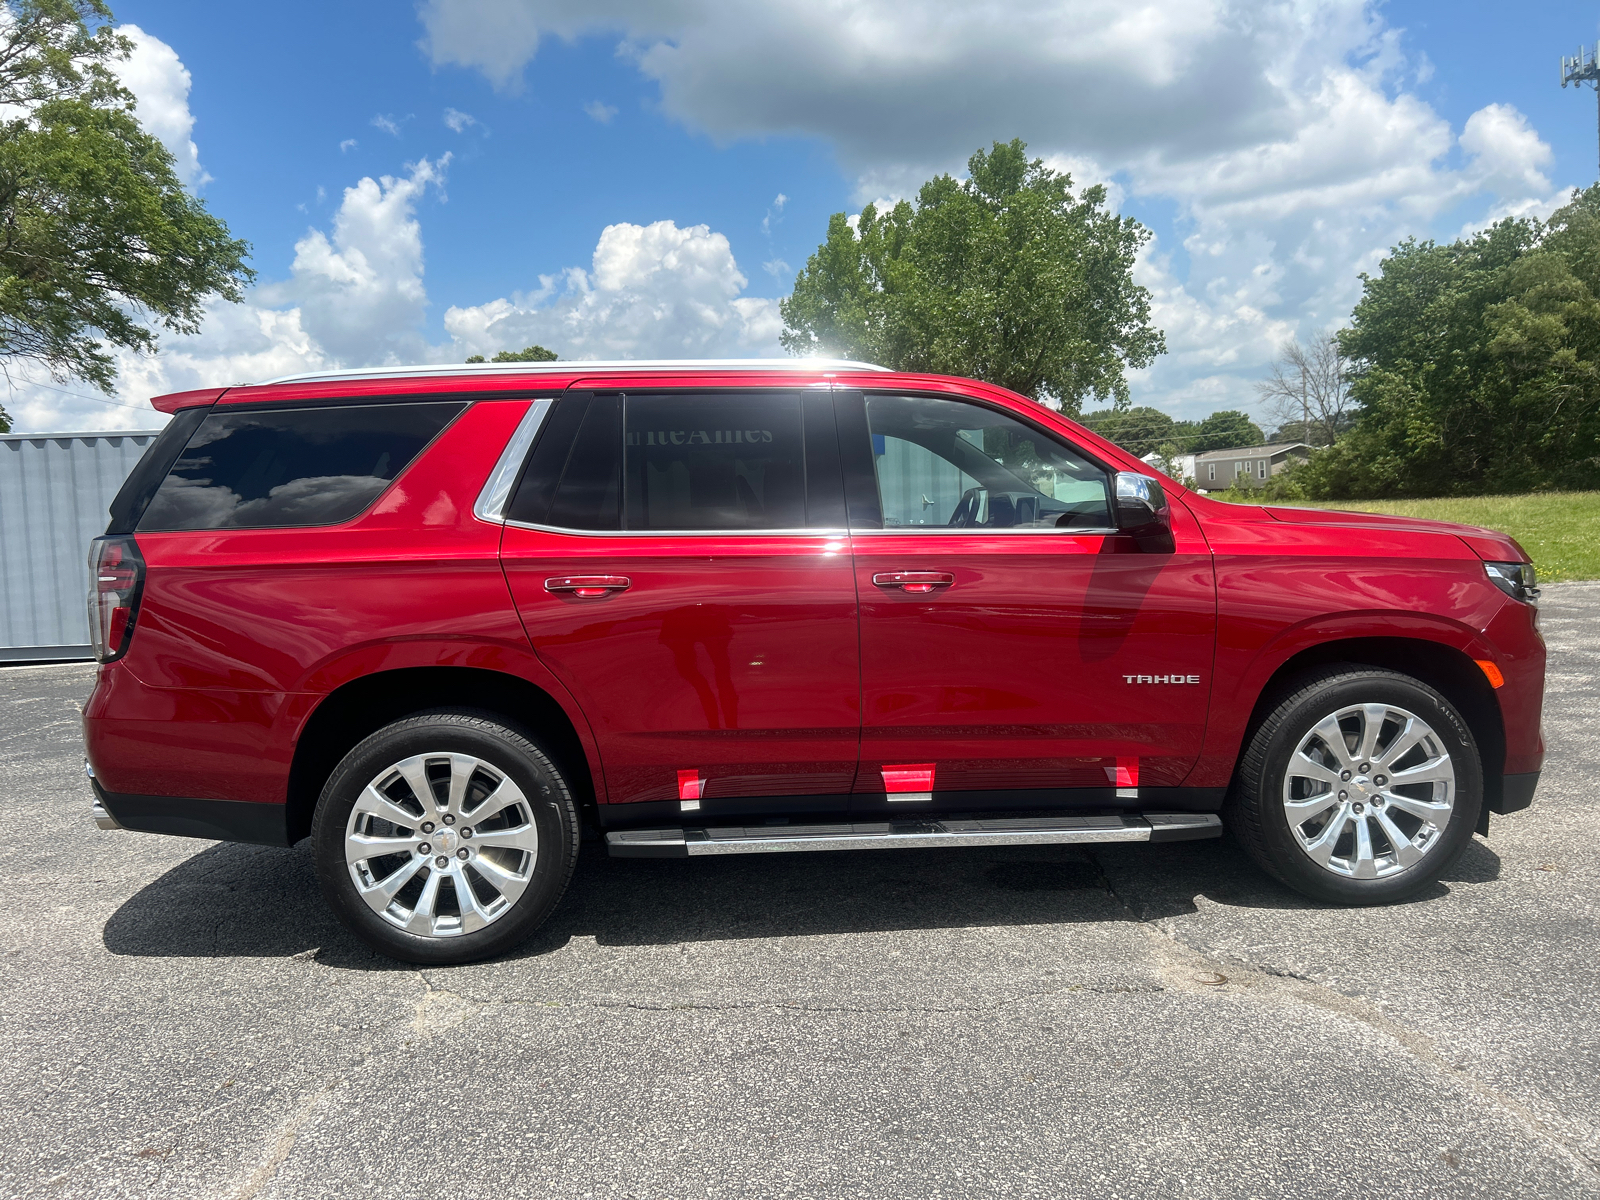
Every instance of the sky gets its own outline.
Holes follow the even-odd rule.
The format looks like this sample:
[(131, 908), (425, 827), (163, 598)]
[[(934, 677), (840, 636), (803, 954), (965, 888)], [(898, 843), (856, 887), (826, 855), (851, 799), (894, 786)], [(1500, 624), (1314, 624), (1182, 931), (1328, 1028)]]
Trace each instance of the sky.
[(781, 356), (779, 304), (836, 213), (906, 196), (941, 171), (960, 175), (973, 150), (1016, 137), (1079, 184), (1106, 183), (1112, 205), (1153, 231), (1136, 269), (1169, 352), (1129, 378), (1133, 400), (1191, 420), (1226, 407), (1259, 413), (1256, 389), (1284, 339), (1342, 325), (1389, 247), (1410, 236), (1451, 240), (1507, 215), (1544, 216), (1600, 174), (1595, 93), (1559, 87), (1558, 59), (1600, 36), (1600, 7), (1563, 2), (1521, 6), (1477, 0), (827, 0), (349, 0), (233, 6), (178, 0), (112, 0), (116, 18), (137, 48), (121, 69), (145, 127), (172, 150), (182, 180), (250, 246), (258, 278), (242, 304), (212, 304), (199, 335), (164, 335), (156, 356), (121, 355), (115, 395), (12, 361), (0, 398), (18, 432), (160, 427), (149, 396), (336, 367), (459, 360), (538, 342), (569, 358)]

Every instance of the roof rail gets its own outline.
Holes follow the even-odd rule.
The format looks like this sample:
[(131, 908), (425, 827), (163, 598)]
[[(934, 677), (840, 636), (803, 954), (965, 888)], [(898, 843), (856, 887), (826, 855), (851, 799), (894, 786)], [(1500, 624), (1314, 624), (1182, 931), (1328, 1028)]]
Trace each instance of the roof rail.
[(799, 372), (825, 370), (869, 371), (883, 372), (891, 369), (875, 364), (850, 360), (817, 358), (787, 358), (783, 359), (673, 359), (651, 360), (565, 360), (534, 362), (458, 364), (428, 364), (332, 370), (283, 376), (261, 381), (256, 386), (295, 383), (417, 376), (453, 376), (479, 374), (575, 374), (714, 369)]

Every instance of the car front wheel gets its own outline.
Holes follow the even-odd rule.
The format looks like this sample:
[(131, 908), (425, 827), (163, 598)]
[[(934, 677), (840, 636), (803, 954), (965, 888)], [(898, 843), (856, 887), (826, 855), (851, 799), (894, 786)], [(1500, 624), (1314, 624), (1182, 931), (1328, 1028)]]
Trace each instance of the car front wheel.
[(327, 901), (344, 924), (380, 953), (406, 961), (440, 965), (473, 961), (498, 954), (521, 942), (550, 915), (564, 892), (577, 859), (578, 827), (571, 791), (553, 760), (529, 736), (486, 713), (443, 709), (398, 720), (361, 741), (338, 765), (323, 790), (311, 832), (318, 873)]
[(1453, 705), (1432, 687), (1395, 671), (1350, 667), (1329, 669), (1307, 679), (1277, 706), (1257, 730), (1241, 762), (1230, 805), (1231, 826), (1252, 858), (1269, 874), (1311, 898), (1347, 905), (1388, 903), (1409, 898), (1434, 882), (1461, 856), (1477, 823), (1483, 792), (1481, 760), (1470, 730)]

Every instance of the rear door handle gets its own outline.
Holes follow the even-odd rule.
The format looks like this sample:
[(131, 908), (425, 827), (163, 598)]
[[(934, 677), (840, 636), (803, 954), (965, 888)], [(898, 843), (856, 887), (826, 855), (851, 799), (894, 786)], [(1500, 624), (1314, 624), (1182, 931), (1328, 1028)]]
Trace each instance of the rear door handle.
[(546, 592), (568, 594), (582, 598), (599, 598), (627, 590), (632, 585), (629, 577), (613, 575), (587, 575), (579, 576), (547, 578), (544, 582)]
[(925, 571), (898, 571), (873, 574), (872, 583), (881, 588), (897, 588), (907, 593), (924, 594), (953, 585), (954, 577), (952, 573)]

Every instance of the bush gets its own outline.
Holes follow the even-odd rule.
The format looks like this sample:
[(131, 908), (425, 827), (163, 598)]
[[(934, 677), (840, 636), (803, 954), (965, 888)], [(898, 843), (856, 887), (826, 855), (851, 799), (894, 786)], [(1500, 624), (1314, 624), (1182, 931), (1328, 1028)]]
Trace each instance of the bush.
[(1311, 464), (1309, 485), (1314, 494), (1334, 498), (1470, 495), (1600, 487), (1600, 184), (1578, 193), (1546, 222), (1509, 218), (1476, 235), (1447, 246), (1409, 240), (1393, 249), (1376, 277), (1363, 277), (1363, 295), (1338, 342), (1353, 365), (1352, 394), (1360, 409), (1353, 429)]

